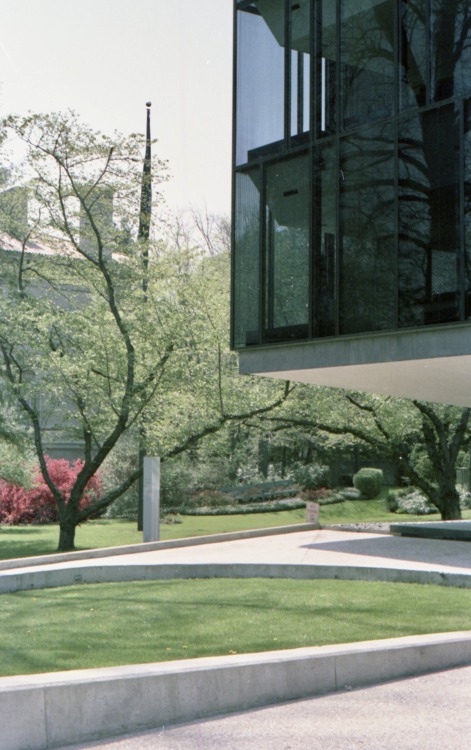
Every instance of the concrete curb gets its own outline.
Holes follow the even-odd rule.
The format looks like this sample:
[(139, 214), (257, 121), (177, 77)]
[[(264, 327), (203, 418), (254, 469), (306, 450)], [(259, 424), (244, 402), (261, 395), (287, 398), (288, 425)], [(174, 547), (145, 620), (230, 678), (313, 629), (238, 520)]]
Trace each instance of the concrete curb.
[(151, 551), (203, 545), (235, 540), (294, 533), (312, 530), (316, 530), (320, 528), (318, 524), (303, 523), (294, 525), (267, 528), (185, 538), (173, 540), (143, 543), (139, 544), (62, 553), (22, 558), (16, 558), (0, 561), (0, 571), (26, 567), (54, 564), (64, 562), (73, 562), (77, 560), (92, 559), (147, 552)]
[(279, 564), (257, 563), (208, 563), (144, 564), (71, 566), (64, 568), (24, 571), (6, 571), (0, 575), (0, 594), (24, 590), (52, 588), (79, 584), (179, 579), (221, 578), (275, 578), (355, 580), (430, 584), (471, 588), (471, 574), (428, 570), (327, 565)]
[(0, 678), (0, 725), (2, 729), (2, 750), (48, 750), (78, 742), (103, 738), (273, 704), (471, 664), (471, 632), (420, 636), (256, 654), (216, 657), (154, 664), (15, 677)]
[(390, 533), (406, 537), (414, 537), (430, 539), (435, 539), (455, 541), (471, 541), (471, 521), (462, 520), (460, 521), (402, 523), (392, 523), (390, 526)]

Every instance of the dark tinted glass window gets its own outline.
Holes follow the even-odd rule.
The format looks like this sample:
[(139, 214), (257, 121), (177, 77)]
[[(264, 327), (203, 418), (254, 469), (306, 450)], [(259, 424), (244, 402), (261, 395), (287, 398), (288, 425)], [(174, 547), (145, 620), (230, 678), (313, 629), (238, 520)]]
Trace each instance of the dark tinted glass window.
[(319, 53), (316, 63), (316, 92), (317, 96), (316, 103), (317, 124), (318, 136), (334, 133), (336, 128), (337, 94), (336, 96), (338, 63), (337, 58), (337, 19), (336, 4), (328, 0), (319, 0), (317, 7), (317, 26), (316, 31), (319, 42)]
[(396, 323), (395, 199), (394, 178), (394, 129), (390, 123), (379, 128), (365, 128), (353, 137), (344, 140), (341, 145), (340, 199), (341, 203), (340, 332), (345, 334), (394, 328)]
[(266, 203), (266, 340), (273, 340), (306, 337), (308, 333), (309, 310), (310, 222), (309, 160), (307, 155), (302, 157), (283, 161), (267, 168)]
[(260, 342), (260, 249), (260, 209), (259, 170), (253, 170), (245, 174), (237, 174), (236, 181), (235, 212), (234, 220), (235, 226), (235, 236), (233, 274), (233, 297), (234, 317), (233, 326), (234, 344), (237, 348)]
[(431, 0), (431, 61), (432, 89), (434, 100), (439, 101), (471, 90), (471, 0)]
[(290, 136), (296, 138), (309, 131), (310, 123), (310, 67), (311, 63), (310, 50), (310, 0), (299, 0), (289, 4), (290, 20), (290, 42), (291, 56), (290, 63), (291, 89)]
[(399, 142), (399, 325), (404, 326), (426, 325), (456, 320), (459, 314), (458, 295), (458, 261), (460, 249), (460, 196), (458, 180), (459, 170), (459, 117), (452, 105), (434, 111), (424, 112), (401, 122)]
[[(266, 147), (283, 139), (284, 135), (285, 74), (284, 51), (284, 0), (261, 0), (238, 12), (237, 78), (236, 145), (236, 164), (244, 164), (257, 155), (256, 150), (260, 147)], [(259, 13), (259, 5), (264, 14)]]
[(335, 334), (336, 322), (336, 250), (337, 224), (336, 217), (337, 195), (339, 180), (339, 176), (335, 146), (326, 144), (315, 156), (313, 173), (314, 185), (314, 266), (313, 273), (314, 295), (313, 301), (314, 315), (314, 336), (330, 336)]
[(426, 12), (426, 0), (402, 0), (400, 8), (400, 45), (401, 65), (400, 69), (401, 75), (401, 104), (402, 108), (423, 106), (426, 102), (427, 82), (427, 50), (426, 45), (427, 35)]
[(342, 98), (342, 127), (346, 129), (392, 115), (394, 111), (395, 88), (394, 39), (394, 8), (395, 4), (393, 0), (369, 0), (363, 3), (356, 0), (341, 0), (341, 76)]
[(464, 288), (464, 315), (466, 319), (471, 318), (471, 100), (465, 101), (464, 132), (464, 245), (465, 249), (464, 260), (463, 284)]

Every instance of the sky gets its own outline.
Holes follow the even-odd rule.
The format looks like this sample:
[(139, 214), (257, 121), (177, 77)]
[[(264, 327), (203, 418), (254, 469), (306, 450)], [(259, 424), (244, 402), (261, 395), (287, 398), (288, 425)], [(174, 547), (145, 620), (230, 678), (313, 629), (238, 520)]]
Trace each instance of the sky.
[(166, 189), (166, 199), (172, 209), (207, 208), (210, 213), (230, 213), (230, 193), (232, 98), (232, 0), (0, 0), (0, 114), (76, 110), (87, 124), (106, 133), (117, 130), (125, 134), (145, 131), (146, 101), (152, 101), (152, 136), (158, 139), (157, 156), (168, 161), (172, 178)]

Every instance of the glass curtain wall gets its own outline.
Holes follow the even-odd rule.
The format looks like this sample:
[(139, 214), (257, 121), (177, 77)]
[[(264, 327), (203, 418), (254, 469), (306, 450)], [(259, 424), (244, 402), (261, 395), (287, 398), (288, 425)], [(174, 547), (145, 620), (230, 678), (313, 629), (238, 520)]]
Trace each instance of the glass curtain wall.
[(304, 338), (308, 337), (309, 312), (310, 222), (310, 214), (309, 159), (307, 155), (293, 159), (289, 159), (268, 166), (266, 177), (266, 224), (265, 237), (266, 259), (266, 324), (265, 337), (267, 341), (297, 338)]
[(464, 219), (464, 257), (462, 278), (463, 284), (463, 315), (465, 319), (471, 319), (471, 99), (467, 99), (464, 104), (464, 174), (463, 187)]
[(236, 53), (234, 268), (234, 341), (236, 346), (301, 338), (345, 335), (443, 324), (470, 318), (471, 310), (471, 0), (244, 0), (237, 2)]
[(260, 238), (260, 192), (258, 184), (259, 171), (255, 169), (248, 172), (237, 174), (235, 186), (235, 208), (233, 221), (235, 232), (232, 278), (232, 301), (234, 313), (233, 334), (234, 346), (239, 347), (261, 343), (260, 332)]
[(460, 212), (459, 157), (460, 153), (460, 122), (459, 113), (452, 104), (438, 109), (416, 114), (401, 121), (399, 145), (399, 326), (424, 325), (457, 320), (459, 316)]
[[(285, 0), (272, 0), (268, 3), (263, 1), (243, 4), (237, 15), (237, 20), (236, 141), (236, 164), (243, 164), (257, 157), (257, 149), (266, 148), (284, 138), (285, 118), (285, 50), (283, 42), (285, 23)], [(260, 7), (269, 11), (262, 15)]]
[(346, 130), (379, 119), (392, 116), (394, 112), (395, 90), (395, 61), (394, 57), (395, 37), (395, 0), (341, 0), (341, 22), (340, 43), (342, 110), (342, 128)]
[(391, 122), (381, 126), (369, 126), (341, 142), (340, 225), (341, 249), (340, 280), (340, 333), (345, 334), (394, 328), (396, 323), (396, 287), (394, 158), (394, 130)]
[(336, 335), (337, 307), (337, 230), (338, 165), (335, 143), (324, 143), (314, 155), (313, 176), (313, 231), (314, 235), (313, 248), (313, 335), (319, 337)]

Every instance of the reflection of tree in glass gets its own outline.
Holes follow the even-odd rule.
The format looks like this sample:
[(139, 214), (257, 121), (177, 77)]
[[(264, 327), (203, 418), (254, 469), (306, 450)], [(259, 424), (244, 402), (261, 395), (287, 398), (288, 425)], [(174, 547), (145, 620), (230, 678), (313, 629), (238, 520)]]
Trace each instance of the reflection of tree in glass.
[(395, 326), (394, 259), (394, 227), (393, 137), (391, 125), (381, 126), (370, 126), (344, 141), (342, 160), (341, 204), (342, 210), (342, 247), (341, 252), (342, 308), (341, 333), (352, 333), (358, 331), (387, 329)]
[[(461, 119), (458, 106), (452, 103), (433, 110), (423, 110), (425, 104), (443, 101), (471, 90), (469, 75), (471, 63), (471, 0), (432, 0), (431, 5), (423, 0), (402, 1), (400, 11), (400, 55), (401, 79), (399, 104), (402, 110), (412, 114), (399, 121), (399, 170), (398, 175), (399, 257), (398, 267), (399, 297), (399, 325), (406, 326), (451, 321), (460, 317), (460, 192), (459, 188)], [(343, 3), (342, 70), (343, 127), (352, 127), (391, 115), (394, 99), (394, 4), (389, 0), (373, 3), (364, 12), (358, 12), (358, 5), (351, 0)], [(381, 202), (371, 198), (372, 223), (377, 223)], [(467, 213), (471, 202), (471, 185), (465, 177), (465, 209)], [(370, 169), (371, 194), (383, 178)], [(365, 247), (372, 241), (364, 223), (362, 229), (365, 233)], [(467, 141), (469, 126), (465, 118), (465, 137)], [(466, 270), (471, 267), (470, 258), (465, 257)], [(430, 12), (430, 25), (426, 19)]]
[(308, 320), (308, 303), (307, 305), (309, 279), (307, 271), (309, 260), (309, 235), (306, 229), (302, 228), (281, 226), (276, 225), (274, 233), (274, 249), (273, 278), (274, 294), (273, 327), (286, 327), (294, 325), (307, 324)]

